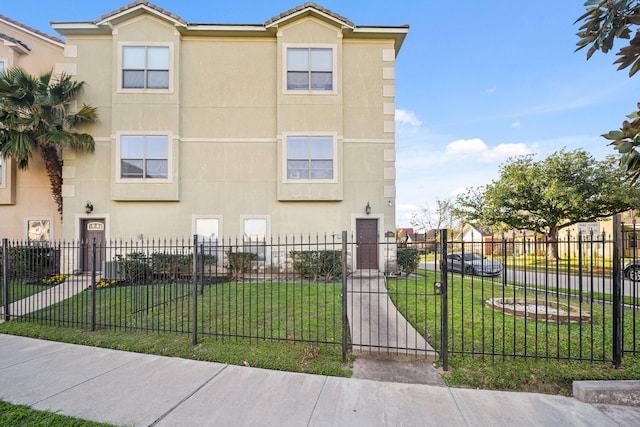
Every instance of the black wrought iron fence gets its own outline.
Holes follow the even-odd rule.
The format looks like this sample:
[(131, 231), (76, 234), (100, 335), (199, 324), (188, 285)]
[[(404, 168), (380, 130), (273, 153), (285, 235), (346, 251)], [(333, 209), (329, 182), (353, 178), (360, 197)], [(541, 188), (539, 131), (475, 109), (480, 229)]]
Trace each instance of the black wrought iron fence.
[(97, 329), (143, 330), (190, 334), (195, 342), (203, 336), (316, 343), (340, 346), (345, 357), (348, 350), (443, 359), (446, 366), (448, 354), (473, 355), (492, 358), (521, 357), (619, 362), (621, 355), (640, 352), (639, 284), (640, 268), (631, 237), (623, 240), (617, 255), (613, 238), (600, 234), (566, 234), (555, 240), (541, 234), (513, 234), (473, 241), (451, 240), (444, 233), (435, 244), (419, 246), (439, 250), (433, 253), (414, 247), (400, 247), (393, 241), (363, 244), (345, 232), (337, 236), (288, 237), (259, 241), (223, 238), (218, 241), (172, 240), (54, 243), (37, 246), (3, 240), (1, 262), (3, 318), (57, 325)]
[(22, 242), (5, 242), (7, 255), (2, 257), (8, 270), (5, 292), (4, 314), (8, 318), (65, 326), (170, 332), (193, 334), (194, 343), (200, 336), (234, 337), (252, 339), (310, 342), (341, 346), (348, 341), (342, 337), (349, 329), (343, 327), (342, 285), (343, 265), (341, 236), (321, 237), (277, 238), (268, 242), (227, 239), (218, 241), (176, 240), (113, 242), (81, 242), (35, 246)]
[[(495, 358), (510, 357), (527, 357), (578, 360), (609, 361), (619, 364), (621, 355), (640, 352), (639, 317), (640, 302), (638, 291), (640, 278), (633, 275), (633, 266), (638, 262), (634, 250), (619, 244), (619, 253), (615, 253), (616, 244), (612, 236), (601, 234), (578, 234), (564, 233), (555, 240), (544, 234), (514, 233), (468, 241), (458, 240), (445, 241), (440, 252), (425, 256), (423, 275), (388, 281), (398, 295), (419, 295), (417, 300), (398, 298), (396, 302), (412, 324), (426, 337), (441, 333), (440, 339), (429, 340), (438, 351)], [(431, 297), (427, 294), (436, 281), (446, 293), (446, 310), (437, 304), (437, 296)]]

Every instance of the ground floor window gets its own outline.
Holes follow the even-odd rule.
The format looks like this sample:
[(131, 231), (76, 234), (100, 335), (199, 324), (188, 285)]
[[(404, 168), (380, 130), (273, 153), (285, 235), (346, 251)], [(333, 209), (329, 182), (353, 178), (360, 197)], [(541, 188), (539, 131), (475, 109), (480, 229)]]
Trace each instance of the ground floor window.
[(51, 240), (51, 221), (47, 219), (28, 219), (27, 222), (27, 234), (29, 242), (40, 242), (47, 241)]
[(193, 234), (197, 235), (198, 244), (202, 246), (205, 255), (216, 255), (217, 251), (218, 241), (221, 229), (221, 224), (222, 220), (220, 216), (194, 216), (193, 221)]
[(266, 247), (267, 243), (266, 241), (268, 233), (268, 219), (264, 217), (246, 217), (242, 220), (244, 252), (256, 253), (258, 260), (263, 261), (266, 259)]

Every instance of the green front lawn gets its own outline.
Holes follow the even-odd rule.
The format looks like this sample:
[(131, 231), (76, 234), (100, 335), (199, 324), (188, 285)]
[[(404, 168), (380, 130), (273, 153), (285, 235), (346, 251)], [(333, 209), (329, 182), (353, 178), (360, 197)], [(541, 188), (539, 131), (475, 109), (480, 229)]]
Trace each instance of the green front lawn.
[(35, 410), (23, 405), (14, 405), (0, 400), (0, 426), (12, 427), (19, 426), (44, 427), (56, 426), (75, 427), (91, 427), (110, 426), (110, 424), (105, 424), (57, 414), (46, 411), (41, 411)]
[[(545, 358), (564, 358), (594, 360), (610, 360), (612, 356), (612, 307), (589, 302), (584, 303), (578, 308), (591, 312), (592, 323), (560, 324), (513, 317), (486, 307), (485, 302), (491, 298), (534, 298), (538, 305), (546, 305), (551, 302), (568, 303), (576, 307), (580, 304), (566, 296), (543, 295), (534, 292), (503, 286), (501, 281), (471, 276), (450, 275), (447, 301), (449, 322), (449, 352), (463, 354), (487, 354), (530, 356)], [(433, 283), (440, 280), (439, 273), (427, 271), (416, 277), (389, 280), (388, 285), (390, 296), (398, 308), (420, 333), (427, 337), (434, 348), (440, 348), (440, 331), (441, 297), (433, 294)], [(635, 345), (634, 336), (640, 334), (640, 317), (628, 308), (622, 313), (626, 320), (624, 326), (624, 347), (630, 349)]]
[(162, 284), (109, 287), (95, 290), (96, 300), (96, 331), (90, 331), (92, 290), (88, 290), (64, 301), (15, 321), (0, 324), (0, 332), (147, 353), (297, 372), (305, 372), (347, 377), (351, 372), (342, 364), (342, 319), (341, 284), (333, 283), (232, 283), (206, 285), (198, 295), (197, 312), (198, 346), (192, 347), (193, 313), (192, 284)]
[[(488, 298), (521, 297), (536, 298), (536, 293), (503, 286), (498, 280), (495, 284), (491, 279), (456, 275), (450, 275), (447, 302), (449, 309), (449, 371), (442, 374), (448, 386), (536, 392), (571, 395), (573, 380), (640, 379), (640, 355), (629, 352), (640, 345), (640, 314), (627, 308), (623, 310), (624, 323), (623, 336), (624, 353), (622, 363), (623, 369), (614, 369), (610, 363), (602, 363), (612, 359), (612, 307), (593, 303), (583, 304), (581, 309), (591, 311), (593, 323), (567, 325), (515, 318), (487, 308), (484, 303)], [(388, 280), (389, 295), (398, 308), (435, 349), (441, 348), (441, 297), (433, 294), (433, 283), (440, 280), (440, 273), (420, 270), (415, 277)], [(573, 304), (578, 302), (561, 295), (558, 301)], [(538, 294), (539, 303), (545, 303), (547, 297)]]

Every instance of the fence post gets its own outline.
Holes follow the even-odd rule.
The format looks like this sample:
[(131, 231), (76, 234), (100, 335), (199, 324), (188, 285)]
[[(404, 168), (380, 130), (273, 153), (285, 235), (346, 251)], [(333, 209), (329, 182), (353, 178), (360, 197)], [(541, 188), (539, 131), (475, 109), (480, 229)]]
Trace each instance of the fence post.
[(620, 215), (616, 213), (613, 217), (613, 364), (615, 368), (619, 368), (622, 360), (622, 324), (621, 320), (622, 308), (621, 288), (622, 284), (620, 252), (619, 252), (621, 241), (620, 237), (621, 229)]
[(194, 346), (197, 345), (197, 305), (198, 300), (197, 296), (198, 292), (197, 273), (198, 269), (198, 238), (197, 234), (194, 234), (193, 239), (193, 256), (192, 287), (192, 330), (193, 328), (192, 337), (192, 343)]
[(440, 236), (442, 252), (440, 257), (441, 261), (440, 277), (441, 285), (440, 293), (441, 315), (441, 344), (440, 355), (442, 362), (442, 367), (444, 371), (448, 371), (448, 308), (447, 301), (448, 281), (446, 256), (448, 251), (448, 242), (447, 229), (440, 229)]
[[(578, 232), (578, 265), (579, 263), (578, 272), (579, 270), (578, 276), (579, 298), (579, 303), (582, 304), (583, 302), (583, 258), (582, 247), (583, 245), (582, 232)], [(590, 254), (593, 256), (593, 253)], [(569, 244), (570, 246), (570, 241)]]
[(3, 248), (2, 255), (3, 258), (2, 263), (3, 269), (2, 273), (3, 279), (3, 285), (4, 307), (4, 321), (10, 321), (10, 315), (9, 310), (10, 304), (9, 297), (10, 299), (9, 286), (10, 277), (9, 274), (9, 242), (7, 238), (3, 238), (2, 243)]
[(341, 256), (342, 262), (342, 360), (344, 364), (347, 359), (348, 329), (347, 302), (347, 283), (348, 285), (347, 276), (347, 230), (342, 230), (342, 252)]
[(91, 331), (95, 331), (96, 325), (96, 252), (96, 238), (94, 237), (92, 241), (92, 255), (91, 278)]

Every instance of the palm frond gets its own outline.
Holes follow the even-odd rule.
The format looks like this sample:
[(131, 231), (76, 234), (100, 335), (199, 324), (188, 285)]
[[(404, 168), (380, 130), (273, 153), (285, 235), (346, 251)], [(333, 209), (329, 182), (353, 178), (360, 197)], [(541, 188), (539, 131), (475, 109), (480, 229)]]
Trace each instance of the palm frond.
[(82, 91), (83, 83), (74, 81), (69, 74), (54, 75), (52, 70), (38, 76), (33, 76), (21, 68), (11, 68), (0, 74), (0, 153), (5, 157), (13, 158), (21, 169), (27, 168), (33, 154), (36, 150), (43, 156), (52, 187), (53, 195), (60, 212), (62, 200), (59, 182), (61, 175), (61, 160), (60, 155), (62, 147), (68, 147), (74, 151), (93, 152), (95, 145), (92, 135), (84, 133), (77, 133), (72, 129), (79, 124), (95, 121), (97, 117), (96, 108), (84, 104), (78, 112), (70, 113), (69, 107), (74, 99)]

